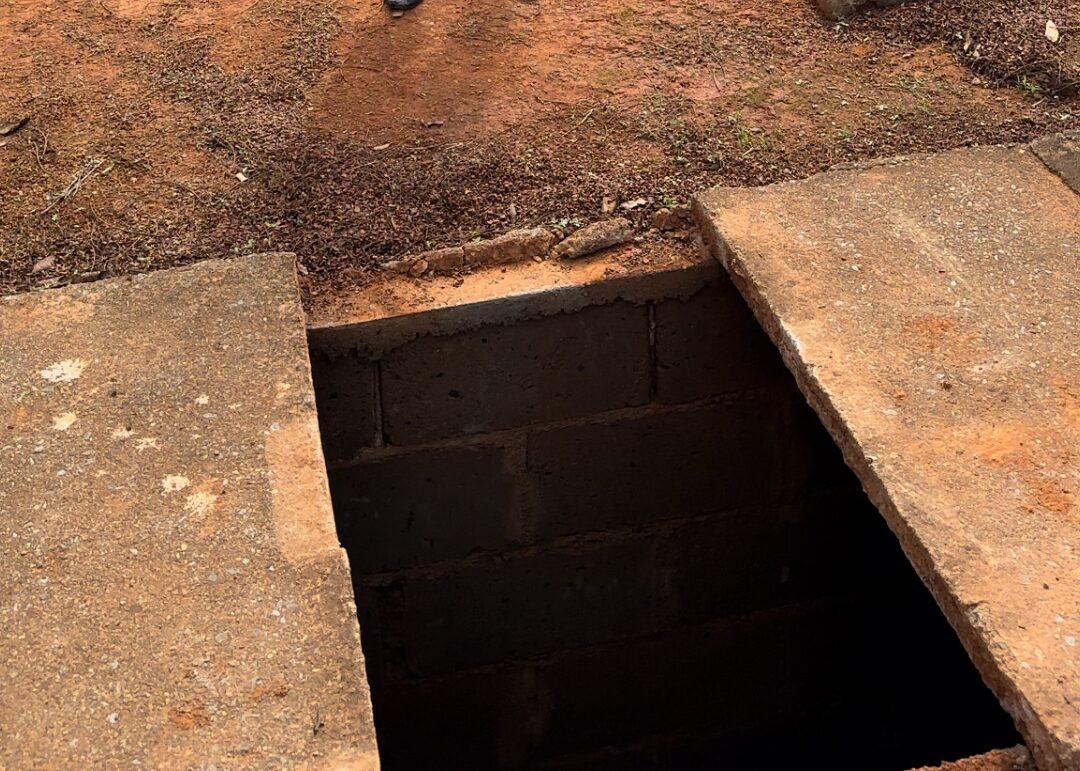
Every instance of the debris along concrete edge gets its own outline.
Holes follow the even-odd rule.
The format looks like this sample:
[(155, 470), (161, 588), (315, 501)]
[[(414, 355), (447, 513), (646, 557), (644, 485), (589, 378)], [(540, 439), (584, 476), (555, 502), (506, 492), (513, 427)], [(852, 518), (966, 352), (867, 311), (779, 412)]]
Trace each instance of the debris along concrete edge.
[[(384, 269), (416, 278), (423, 276), (451, 275), (468, 268), (481, 268), (531, 260), (540, 261), (552, 256), (562, 259), (579, 259), (634, 241), (637, 225), (626, 217), (616, 216), (583, 225), (569, 232), (564, 228), (549, 227), (519, 228), (492, 238), (422, 252), (383, 263)], [(693, 229), (693, 223), (689, 205), (680, 204), (656, 210), (647, 223), (653, 231), (668, 232)]]
[[(759, 241), (733, 243), (719, 222), (725, 208), (730, 212), (727, 221), (737, 223), (738, 231), (761, 233), (759, 214), (771, 205), (780, 210), (780, 202), (768, 202), (768, 196), (778, 192), (791, 196), (777, 200), (788, 202), (802, 186), (814, 186), (829, 177), (829, 172), (806, 180), (753, 190), (715, 189), (700, 194), (695, 201), (695, 213), (703, 235), (777, 347), (803, 393), (839, 445), (849, 465), (857, 472), (866, 490), (904, 546), (904, 550), (959, 635), (984, 678), (1017, 723), (1042, 769), (1068, 769), (1080, 767), (1075, 721), (1068, 707), (1055, 708), (1057, 693), (1068, 688), (1060, 684), (1045, 694), (1036, 686), (1047, 678), (1023, 673), (1020, 661), (993, 627), (963, 599), (967, 596), (954, 582), (961, 579), (968, 590), (969, 577), (959, 577), (930, 554), (933, 548), (940, 555), (940, 544), (924, 541), (923, 516), (896, 486), (896, 479), (886, 483), (874, 459), (869, 458), (842, 412), (834, 382), (831, 389), (819, 377), (836, 378), (828, 366), (804, 359), (801, 342), (785, 324), (793, 318), (805, 326), (806, 312), (793, 297), (777, 289), (783, 282), (758, 265), (770, 265)], [(1005, 164), (1021, 164), (1024, 150), (988, 149), (942, 154), (952, 162), (963, 153), (971, 153), (970, 163), (992, 166), (997, 157), (1002, 159), (1002, 175), (1016, 172)], [(1033, 186), (1047, 195), (1055, 195), (1049, 174), (1029, 157), (1023, 168)], [(866, 179), (893, 174), (896, 166), (882, 166), (866, 172)], [(797, 275), (801, 266), (785, 266), (783, 275)], [(793, 235), (800, 227), (789, 219), (786, 225)], [(918, 158), (920, 167), (941, 156)], [(853, 183), (855, 176), (847, 172), (843, 179)], [(1065, 199), (1059, 191), (1056, 200), (1059, 207)], [(762, 273), (774, 280), (763, 285)], [(1030, 701), (1038, 696), (1038, 708)], [(989, 170), (978, 172), (992, 177)], [(1068, 567), (1059, 571), (1068, 576)]]
[(390, 276), (371, 286), (342, 293), (334, 307), (317, 307), (309, 320), (309, 335), (312, 345), (326, 351), (358, 350), (374, 359), (422, 335), (448, 335), (487, 325), (505, 325), (623, 300), (635, 304), (677, 297), (688, 297), (715, 278), (720, 268), (700, 243), (691, 245), (659, 240), (630, 245), (627, 252), (608, 252), (592, 260), (529, 261), (507, 265), (498, 271), (486, 271), (418, 282), (402, 276)]

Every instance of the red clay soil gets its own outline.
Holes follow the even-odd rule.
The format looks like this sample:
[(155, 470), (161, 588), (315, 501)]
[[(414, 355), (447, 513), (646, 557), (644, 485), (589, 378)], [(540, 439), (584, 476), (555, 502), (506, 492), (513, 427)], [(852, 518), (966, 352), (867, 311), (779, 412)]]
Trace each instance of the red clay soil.
[[(714, 184), (754, 185), (805, 176), (841, 162), (979, 143), (1019, 141), (1080, 126), (1076, 73), (1080, 55), (1080, 0), (957, 0), (883, 9), (836, 26), (819, 18), (813, 0), (608, 0), (430, 0), (395, 22), (377, 0), (8, 0), (0, 24), (3, 58), (0, 106), (0, 152), (0, 293), (54, 285), (88, 273), (125, 273), (256, 251), (289, 250), (299, 253), (308, 301), (335, 287), (365, 284), (385, 259), (532, 224), (574, 225), (601, 217), (601, 199), (645, 200), (636, 217)], [(1045, 39), (1048, 18), (1060, 30), (1057, 44)]]

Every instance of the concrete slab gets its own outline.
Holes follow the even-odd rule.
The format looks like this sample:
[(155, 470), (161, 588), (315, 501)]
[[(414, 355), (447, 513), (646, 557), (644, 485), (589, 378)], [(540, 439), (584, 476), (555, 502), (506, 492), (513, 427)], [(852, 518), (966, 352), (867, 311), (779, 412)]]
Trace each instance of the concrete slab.
[(378, 762), (347, 564), (336, 537), (319, 441), (303, 322), (291, 255), (271, 255), (0, 299), (0, 733), (0, 767), (317, 767), (376, 769)]
[(1033, 142), (1031, 146), (1033, 150), (1047, 166), (1075, 191), (1080, 193), (1080, 132), (1068, 132), (1060, 134), (1048, 135)]
[(700, 196), (695, 211), (712, 244), (822, 419), (962, 639), (984, 678), (1014, 717), (1041, 769), (1080, 769), (1080, 383), (1080, 199), (1023, 147), (968, 150), (830, 174), (758, 190), (712, 190)]

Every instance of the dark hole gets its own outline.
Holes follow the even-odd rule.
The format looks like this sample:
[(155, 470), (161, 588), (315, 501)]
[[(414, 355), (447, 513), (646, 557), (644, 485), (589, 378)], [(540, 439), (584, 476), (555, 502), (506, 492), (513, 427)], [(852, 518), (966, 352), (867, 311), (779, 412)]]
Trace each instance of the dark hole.
[[(764, 348), (743, 360), (778, 374), (751, 399), (694, 395), (682, 403), (584, 415), (579, 425), (566, 420), (417, 443), (415, 448), (370, 449), (361, 461), (329, 472), (340, 535), (351, 561), (383, 768), (387, 770), (440, 768), (651, 769), (911, 769), (1011, 746), (1020, 741), (1010, 720), (987, 688), (883, 520), (781, 368)], [(726, 377), (738, 360), (700, 370), (703, 378)], [(489, 374), (502, 364), (485, 360), (462, 370)], [(485, 374), (492, 400), (504, 381)], [(450, 368), (438, 376), (457, 381)]]

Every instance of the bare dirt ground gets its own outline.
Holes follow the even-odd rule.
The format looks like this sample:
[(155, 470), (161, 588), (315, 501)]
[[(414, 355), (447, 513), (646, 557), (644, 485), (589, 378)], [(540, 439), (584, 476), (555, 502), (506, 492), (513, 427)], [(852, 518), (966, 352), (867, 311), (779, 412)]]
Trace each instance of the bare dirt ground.
[[(533, 224), (573, 225), (601, 218), (601, 199), (646, 200), (639, 217), (710, 184), (753, 185), (807, 175), (841, 162), (979, 143), (1018, 141), (1080, 126), (1080, 0), (926, 0), (868, 14), (836, 26), (819, 18), (810, 0), (430, 0), (396, 21), (374, 0), (6, 0), (0, 20), (0, 293), (58, 284), (89, 273), (119, 274), (256, 251), (289, 250), (299, 253), (308, 303), (331, 289), (363, 284), (390, 258)], [(1046, 37), (1046, 20), (1055, 21), (1058, 42)]]

